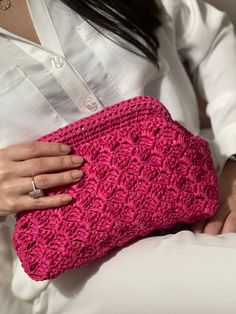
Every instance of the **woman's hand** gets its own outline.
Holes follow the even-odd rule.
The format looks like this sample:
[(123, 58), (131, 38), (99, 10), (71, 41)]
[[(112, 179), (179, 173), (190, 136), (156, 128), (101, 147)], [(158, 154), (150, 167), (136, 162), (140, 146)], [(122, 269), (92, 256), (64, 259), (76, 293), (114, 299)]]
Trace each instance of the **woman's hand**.
[(205, 233), (214, 235), (233, 232), (236, 232), (236, 162), (228, 160), (225, 165), (218, 179), (219, 192), (220, 200), (220, 204), (219, 208), (216, 213), (211, 219), (207, 221), (203, 221), (196, 224), (192, 226), (192, 231), (199, 233)]
[(79, 180), (82, 176), (82, 172), (78, 170), (71, 170), (81, 165), (83, 161), (82, 157), (69, 155), (70, 147), (66, 145), (58, 143), (32, 142), (33, 143), (22, 144), (11, 146), (0, 150), (0, 217), (16, 213), (22, 210), (39, 209), (62, 206), (71, 201), (72, 197), (66, 194), (51, 196), (45, 196), (37, 198), (30, 197), (28, 193), (33, 190), (32, 183), (33, 177), (37, 189), (45, 189), (65, 185)]

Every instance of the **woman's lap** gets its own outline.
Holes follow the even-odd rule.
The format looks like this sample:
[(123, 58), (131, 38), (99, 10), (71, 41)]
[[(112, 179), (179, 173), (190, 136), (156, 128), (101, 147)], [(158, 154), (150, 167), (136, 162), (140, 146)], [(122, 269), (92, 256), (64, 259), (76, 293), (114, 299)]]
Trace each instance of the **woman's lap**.
[(213, 236), (202, 234), (195, 234), (189, 231), (182, 231), (175, 234), (145, 238), (126, 247), (115, 251), (111, 254), (80, 269), (71, 271), (52, 281), (36, 300), (33, 307), (33, 314), (73, 314), (77, 313), (86, 314), (181, 314), (209, 314), (236, 313), (235, 293), (236, 289), (236, 234), (228, 234), (217, 236)]

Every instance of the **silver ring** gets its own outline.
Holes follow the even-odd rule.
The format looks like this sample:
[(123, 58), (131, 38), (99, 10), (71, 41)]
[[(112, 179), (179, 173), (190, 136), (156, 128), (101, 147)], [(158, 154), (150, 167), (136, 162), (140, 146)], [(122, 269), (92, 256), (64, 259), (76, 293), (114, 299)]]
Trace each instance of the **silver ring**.
[(33, 198), (38, 198), (44, 196), (44, 193), (42, 189), (37, 189), (35, 185), (34, 178), (32, 178), (32, 181), (33, 191), (32, 191), (27, 194), (31, 195), (29, 196)]

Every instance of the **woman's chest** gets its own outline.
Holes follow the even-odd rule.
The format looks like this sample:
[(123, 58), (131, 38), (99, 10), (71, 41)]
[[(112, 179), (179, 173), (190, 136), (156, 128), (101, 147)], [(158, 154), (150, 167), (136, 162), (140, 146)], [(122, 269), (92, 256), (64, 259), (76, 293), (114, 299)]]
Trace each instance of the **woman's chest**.
[(12, 1), (11, 6), (9, 9), (5, 10), (0, 10), (0, 27), (1, 27), (12, 33), (17, 35), (18, 36), (26, 39), (33, 42), (40, 44), (40, 42), (34, 27), (30, 14), (26, 0), (14, 0), (16, 1)]
[[(183, 71), (179, 68), (177, 76), (171, 71), (172, 65), (178, 61), (172, 56), (164, 57), (168, 48), (163, 45), (160, 57), (160, 68), (158, 69), (145, 59), (138, 57), (101, 36), (85, 22), (72, 21), (71, 16), (65, 13), (60, 19), (55, 14), (53, 24), (59, 38), (55, 38), (55, 33), (42, 34), (44, 43), (49, 43), (50, 47), (37, 45), (19, 40), (1, 39), (0, 60), (0, 103), (1, 110), (0, 117), (0, 146), (2, 147), (25, 141), (34, 140), (42, 135), (83, 117), (94, 113), (107, 106), (132, 97), (142, 95), (149, 95), (161, 99), (177, 121), (183, 122), (192, 116), (196, 116), (194, 107), (195, 103), (193, 92)], [(192, 111), (189, 107), (189, 117), (185, 116), (187, 111), (183, 109), (184, 104), (192, 104)], [(183, 83), (175, 85), (174, 80)], [(60, 48), (56, 43), (53, 47), (52, 42), (59, 43)]]

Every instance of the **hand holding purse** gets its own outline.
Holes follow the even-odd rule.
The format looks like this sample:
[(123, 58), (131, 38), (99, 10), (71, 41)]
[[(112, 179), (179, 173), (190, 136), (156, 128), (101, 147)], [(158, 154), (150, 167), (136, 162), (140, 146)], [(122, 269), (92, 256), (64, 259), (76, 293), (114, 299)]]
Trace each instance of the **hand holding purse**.
[(73, 196), (72, 202), (63, 207), (44, 210), (24, 211), (18, 214), (13, 239), (14, 246), (26, 273), (34, 280), (42, 280), (55, 278), (67, 270), (77, 268), (103, 256), (115, 248), (123, 246), (136, 239), (146, 236), (154, 231), (168, 229), (179, 223), (193, 224), (200, 220), (212, 217), (218, 206), (217, 179), (207, 142), (201, 138), (193, 135), (177, 122), (173, 121), (165, 107), (155, 98), (140, 96), (109, 107), (93, 115), (75, 122), (42, 137), (37, 141), (57, 142), (64, 143), (72, 147), (71, 154), (81, 155), (85, 161), (81, 169), (85, 175), (81, 181), (65, 186), (44, 191), (49, 195), (65, 193)]

